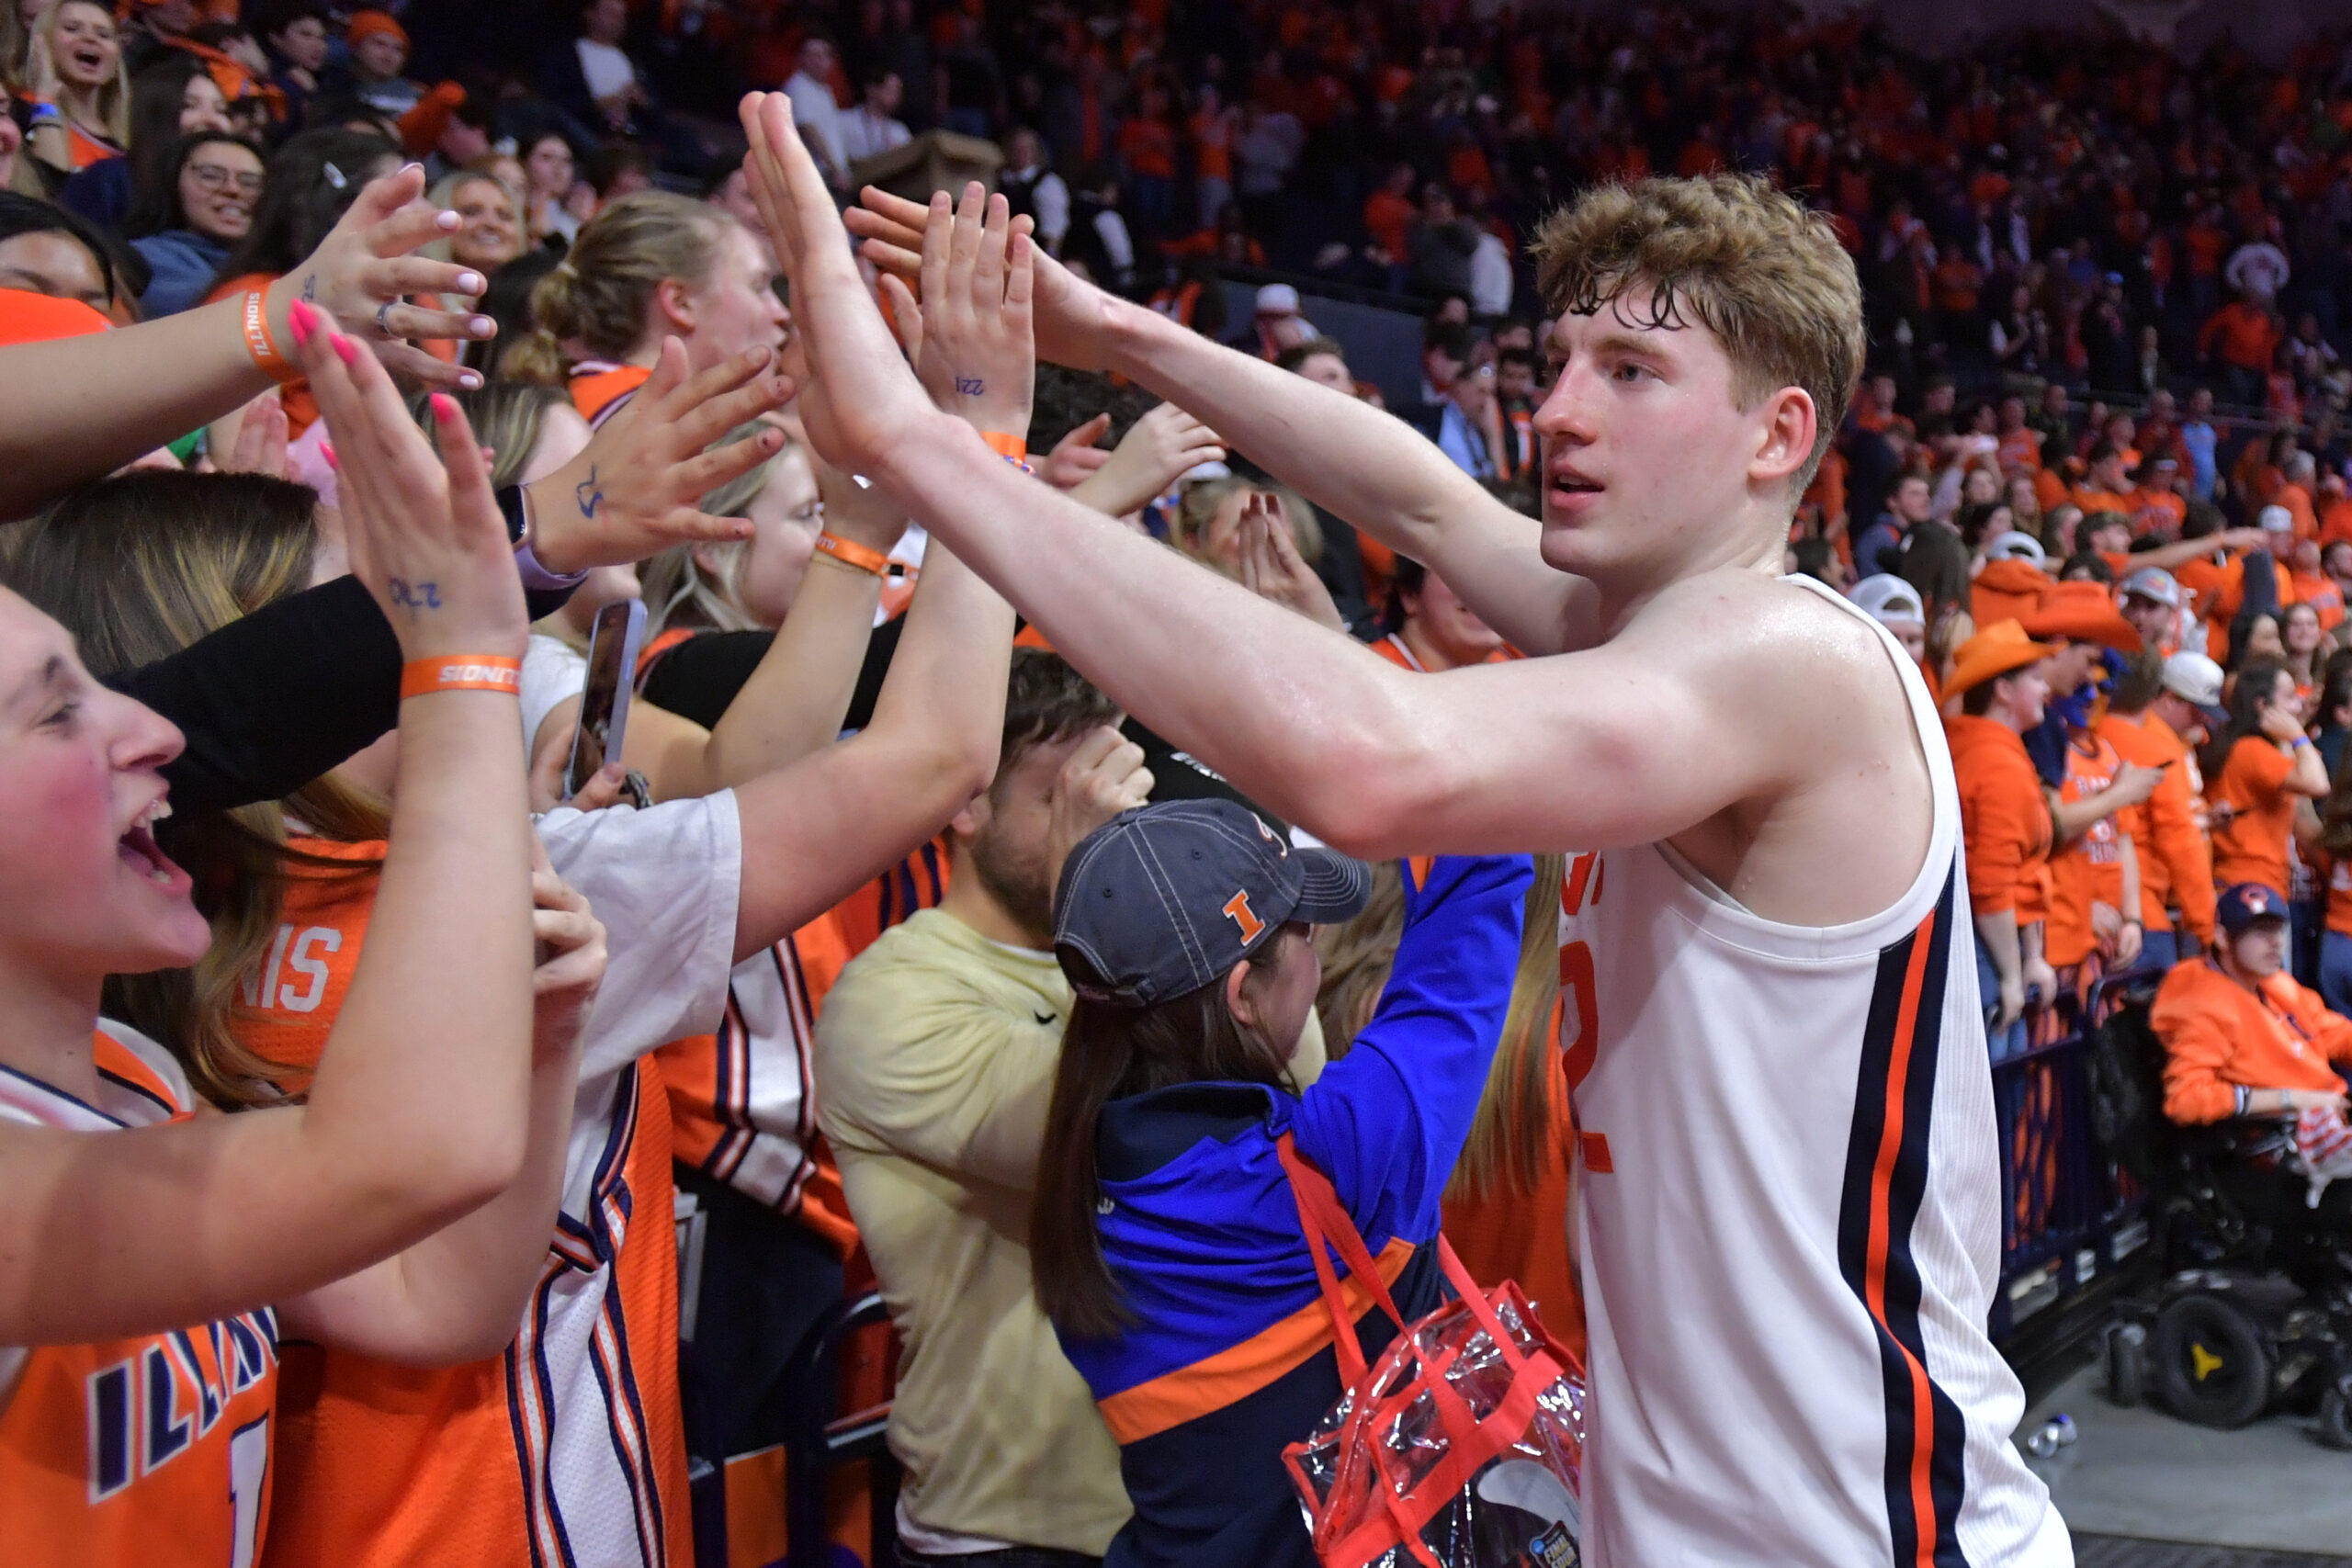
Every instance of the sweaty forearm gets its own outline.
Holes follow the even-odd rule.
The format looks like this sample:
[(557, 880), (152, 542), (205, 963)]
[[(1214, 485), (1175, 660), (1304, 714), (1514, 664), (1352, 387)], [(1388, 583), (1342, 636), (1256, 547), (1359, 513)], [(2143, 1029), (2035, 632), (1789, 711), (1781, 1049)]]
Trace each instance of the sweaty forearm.
[(933, 434), (903, 445), (882, 480), (910, 511), (1041, 629), (1063, 656), (1144, 724), (1185, 747), (1267, 808), (1330, 840), (1384, 752), (1370, 737), (1400, 729), (1400, 683), (1423, 678), (1396, 669), (1353, 642), (1204, 570), (1180, 567), (1164, 547), (1125, 530), (1103, 526), (1098, 513), (1007, 467), (962, 427), (942, 420)]

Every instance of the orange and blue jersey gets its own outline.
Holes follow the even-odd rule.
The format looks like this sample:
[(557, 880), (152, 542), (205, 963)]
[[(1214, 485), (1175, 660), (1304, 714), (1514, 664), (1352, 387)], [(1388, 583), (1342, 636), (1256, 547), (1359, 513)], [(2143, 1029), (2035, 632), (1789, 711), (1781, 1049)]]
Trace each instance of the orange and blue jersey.
[[(1440, 1304), (1442, 1280), (1434, 1254), (1442, 1196), (1479, 1104), (1513, 987), (1531, 864), (1522, 855), (1413, 862), (1406, 877), (1406, 928), (1375, 1018), (1302, 1097), (1260, 1084), (1206, 1081), (1113, 1100), (1098, 1125), (1102, 1247), (1132, 1324), (1112, 1338), (1060, 1337), (1122, 1450), (1123, 1476), (1136, 1512), (1106, 1553), (1106, 1568), (1212, 1562), (1310, 1565), (1315, 1559), (1280, 1452), (1317, 1422), (1341, 1393), (1329, 1321), (1275, 1145), (1284, 1133), (1332, 1182), (1408, 1320)], [(1368, 1358), (1396, 1330), (1348, 1279)]]
[[(74, 1345), (0, 1348), (0, 1533), (8, 1563), (44, 1568), (102, 1562), (193, 1568), (253, 1563), (270, 1513), (272, 1429), (278, 1383), (277, 1320), (268, 1307), (188, 1328)], [(97, 1099), (88, 1102), (28, 1075), (0, 1066), (0, 1120), (97, 1134), (187, 1118), (194, 1103), (184, 1077), (159, 1045), (110, 1022), (95, 1035)]]

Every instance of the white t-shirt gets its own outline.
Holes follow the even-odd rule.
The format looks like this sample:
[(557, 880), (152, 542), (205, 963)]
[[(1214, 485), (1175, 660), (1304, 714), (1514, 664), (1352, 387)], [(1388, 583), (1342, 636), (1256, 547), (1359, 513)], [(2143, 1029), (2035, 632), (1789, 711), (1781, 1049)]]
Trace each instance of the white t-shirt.
[(817, 151), (833, 170), (846, 171), (847, 160), (842, 133), (842, 116), (830, 85), (812, 78), (804, 72), (796, 72), (785, 84), (784, 91), (791, 102), (794, 123), (817, 137)]
[(584, 693), (586, 662), (583, 657), (555, 637), (535, 633), (528, 638), (520, 678), (520, 704), (524, 741), (528, 755), (547, 717), (558, 705)]
[(617, 47), (594, 41), (582, 36), (576, 43), (577, 53), (591, 97), (599, 100), (610, 97), (629, 86), (636, 79), (635, 68), (625, 52)]
[(840, 134), (846, 158), (852, 161), (873, 156), (906, 144), (912, 139), (908, 127), (895, 118), (876, 114), (861, 104), (839, 115)]

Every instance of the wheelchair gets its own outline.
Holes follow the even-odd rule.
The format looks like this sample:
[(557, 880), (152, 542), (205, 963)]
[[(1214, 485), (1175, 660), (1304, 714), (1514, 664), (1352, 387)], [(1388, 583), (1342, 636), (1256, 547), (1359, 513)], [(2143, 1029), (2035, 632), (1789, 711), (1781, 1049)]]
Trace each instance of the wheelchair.
[(2100, 1358), (2108, 1395), (2118, 1405), (2154, 1403), (2182, 1420), (2218, 1429), (2239, 1428), (2275, 1408), (2317, 1415), (2320, 1441), (2352, 1451), (2352, 1238), (2326, 1230), (2304, 1201), (2305, 1182), (2278, 1163), (2278, 1123), (2254, 1119), (2207, 1128), (2178, 1128), (2162, 1114), (2164, 1049), (2147, 1020), (2155, 982), (2133, 988), (2098, 1026), (2091, 1043), (2092, 1120), (2109, 1158), (2143, 1190), (2161, 1279), (2152, 1290), (2126, 1299), (2101, 1336)]

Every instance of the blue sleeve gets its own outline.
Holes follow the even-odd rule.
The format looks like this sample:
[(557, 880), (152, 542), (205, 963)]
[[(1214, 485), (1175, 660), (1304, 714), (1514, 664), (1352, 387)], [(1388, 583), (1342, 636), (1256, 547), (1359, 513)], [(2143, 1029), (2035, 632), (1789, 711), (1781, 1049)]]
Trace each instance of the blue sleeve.
[(1438, 857), (1418, 887), (1409, 863), (1405, 875), (1406, 924), (1387, 985), (1374, 1017), (1342, 1059), (1329, 1066), (1302, 1099), (1293, 1122), (1299, 1150), (1329, 1178), (1364, 1237), (1376, 1249), (1388, 1235), (1425, 1243), (1439, 1229), (1439, 1199), (1456, 1164), (1482, 1096), (1512, 993), (1532, 863), (1527, 856)]

